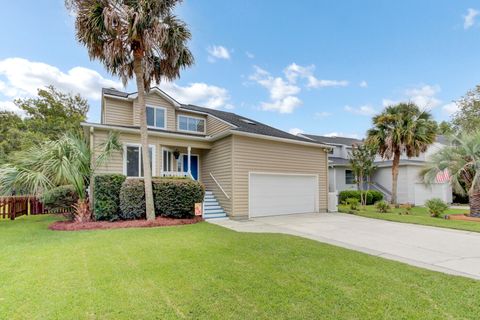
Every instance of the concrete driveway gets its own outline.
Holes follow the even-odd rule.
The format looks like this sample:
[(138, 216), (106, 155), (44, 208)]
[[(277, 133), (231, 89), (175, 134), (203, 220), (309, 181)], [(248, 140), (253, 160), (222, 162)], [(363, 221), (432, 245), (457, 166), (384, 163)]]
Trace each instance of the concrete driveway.
[(392, 222), (338, 213), (314, 213), (260, 218), (245, 221), (219, 220), (209, 222), (241, 232), (260, 232), (289, 234), (323, 242), (420, 267), (451, 274), (464, 276), (480, 280), (480, 233)]

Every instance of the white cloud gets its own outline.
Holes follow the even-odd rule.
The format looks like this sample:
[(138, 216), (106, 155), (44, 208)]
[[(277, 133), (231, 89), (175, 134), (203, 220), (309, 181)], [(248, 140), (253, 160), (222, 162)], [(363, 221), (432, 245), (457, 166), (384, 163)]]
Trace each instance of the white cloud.
[(20, 109), (12, 102), (14, 101), (0, 101), (0, 111), (6, 111), (13, 112), (18, 114), (22, 114), (23, 112), (24, 111)]
[(335, 132), (331, 132), (329, 133), (323, 134), (324, 136), (329, 137), (344, 137), (349, 138), (360, 139), (360, 138), (359, 134), (355, 133), (351, 133)]
[(359, 85), (361, 88), (367, 88), (368, 86), (368, 85), (367, 81), (364, 80), (360, 82)]
[(295, 63), (291, 63), (284, 71), (285, 75), (288, 80), (292, 83), (296, 83), (298, 78), (302, 78), (307, 80), (307, 87), (311, 88), (334, 87), (341, 87), (348, 86), (348, 81), (344, 80), (327, 80), (317, 79), (313, 74), (315, 69), (315, 65), (306, 66), (302, 66)]
[(302, 102), (298, 97), (292, 96), (288, 96), (280, 100), (276, 100), (268, 103), (264, 102), (261, 105), (262, 110), (269, 111), (277, 111), (280, 113), (292, 113), (294, 110), (296, 108), (302, 104)]
[(286, 81), (280, 77), (275, 77), (271, 76), (269, 72), (257, 66), (254, 66), (256, 72), (248, 78), (256, 82), (268, 90), (270, 94), (271, 100), (280, 100), (290, 96), (298, 94), (302, 90), (298, 86)]
[(203, 83), (192, 83), (187, 86), (183, 86), (170, 82), (163, 82), (160, 87), (174, 98), (182, 103), (189, 104), (194, 104), (214, 109), (224, 108), (232, 110), (233, 106), (230, 102), (230, 97), (227, 89)]
[(344, 108), (345, 111), (355, 114), (367, 116), (371, 116), (375, 114), (376, 112), (376, 110), (372, 107), (368, 105), (364, 105), (357, 108), (354, 108), (347, 105)]
[(223, 46), (218, 46), (214, 45), (207, 48), (207, 51), (209, 55), (208, 57), (208, 61), (210, 62), (214, 62), (218, 59), (221, 59), (228, 60), (231, 58), (229, 50)]
[(459, 106), (454, 101), (443, 106), (442, 109), (446, 114), (451, 115), (452, 115), (458, 111), (459, 111)]
[(289, 130), (289, 133), (295, 135), (297, 135), (305, 133), (305, 131), (301, 129), (297, 128), (293, 128)]
[(465, 30), (471, 28), (473, 25), (474, 27), (476, 17), (477, 17), (480, 12), (474, 9), (470, 8), (469, 8), (466, 15), (463, 16), (464, 22), (464, 28)]
[(437, 99), (435, 96), (441, 91), (439, 86), (423, 85), (421, 86), (412, 88), (405, 90), (405, 94), (407, 98), (418, 106), (423, 109), (432, 109), (436, 107), (441, 104), (441, 100)]
[(384, 108), (390, 106), (394, 105), (399, 103), (399, 101), (397, 101), (389, 99), (383, 99), (382, 101), (382, 105)]
[(248, 51), (245, 52), (245, 53), (248, 58), (250, 59), (254, 59), (255, 57), (256, 56), (252, 53)]
[(99, 100), (101, 96), (101, 87), (112, 87), (118, 89), (122, 89), (122, 85), (119, 81), (115, 81), (102, 77), (97, 71), (82, 67), (75, 67), (65, 72), (55, 67), (45, 63), (31, 61), (21, 58), (8, 58), (0, 61), (0, 77), (4, 77), (5, 81), (0, 81), (0, 93), (8, 97), (14, 98), (37, 95), (37, 89), (52, 85), (63, 91), (80, 94), (84, 97), (90, 99)]
[(332, 113), (323, 111), (321, 112), (317, 112), (314, 114), (316, 118), (323, 118), (328, 117), (332, 115)]

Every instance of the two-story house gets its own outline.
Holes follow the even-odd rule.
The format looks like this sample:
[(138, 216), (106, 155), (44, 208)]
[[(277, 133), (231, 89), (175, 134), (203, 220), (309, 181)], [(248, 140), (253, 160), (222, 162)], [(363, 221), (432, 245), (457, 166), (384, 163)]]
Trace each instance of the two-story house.
[[(146, 97), (150, 155), (153, 176), (186, 176), (200, 181), (206, 186), (207, 192), (205, 207), (205, 216), (216, 217), (227, 215), (233, 218), (245, 218), (262, 216), (327, 211), (328, 180), (327, 155), (329, 147), (321, 143), (287, 133), (256, 121), (233, 113), (191, 105), (182, 104), (158, 88), (152, 88)], [(105, 165), (97, 169), (97, 173), (122, 173), (129, 177), (142, 177), (142, 167), (139, 125), (139, 111), (136, 94), (123, 92), (112, 89), (103, 89), (101, 107), (101, 123), (82, 123), (83, 128), (90, 134), (91, 147), (103, 142), (110, 131), (119, 131), (124, 153), (115, 154)]]
[[(420, 172), (428, 160), (428, 157), (443, 147), (446, 143), (445, 137), (438, 136), (436, 142), (430, 146), (428, 150), (417, 157), (409, 158), (404, 155), (401, 156), (398, 180), (397, 198), (399, 203), (409, 203), (417, 205), (423, 205), (426, 200), (433, 198), (439, 198), (448, 203), (452, 203), (452, 188), (448, 181), (439, 181), (430, 185), (425, 185), (420, 178)], [(358, 190), (355, 176), (351, 169), (349, 160), (353, 145), (363, 144), (363, 140), (341, 137), (329, 137), (306, 134), (302, 134), (303, 137), (332, 147), (329, 153), (329, 192), (339, 192), (345, 190)], [(390, 200), (391, 196), (392, 176), (392, 161), (383, 159), (377, 155), (374, 163), (377, 168), (371, 178), (371, 182), (370, 187), (383, 193), (386, 199)]]

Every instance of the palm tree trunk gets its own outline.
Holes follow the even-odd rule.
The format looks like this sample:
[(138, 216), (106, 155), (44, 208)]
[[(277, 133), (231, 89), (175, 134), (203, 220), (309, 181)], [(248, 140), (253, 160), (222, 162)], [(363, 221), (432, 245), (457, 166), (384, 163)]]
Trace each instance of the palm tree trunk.
[(470, 215), (480, 217), (480, 190), (475, 190), (469, 197), (470, 211)]
[(401, 155), (399, 151), (395, 151), (392, 166), (392, 205), (396, 206), (397, 204), (397, 193), (398, 179), (399, 169), (400, 155)]
[(143, 65), (142, 67), (143, 52), (136, 51), (134, 55), (134, 69), (136, 80), (138, 95), (138, 105), (139, 109), (141, 142), (141, 149), (143, 160), (144, 181), (145, 187), (146, 215), (147, 220), (155, 220), (154, 202), (152, 184), (152, 174), (150, 164), (150, 160), (148, 140), (148, 133), (146, 113), (145, 90), (144, 84)]

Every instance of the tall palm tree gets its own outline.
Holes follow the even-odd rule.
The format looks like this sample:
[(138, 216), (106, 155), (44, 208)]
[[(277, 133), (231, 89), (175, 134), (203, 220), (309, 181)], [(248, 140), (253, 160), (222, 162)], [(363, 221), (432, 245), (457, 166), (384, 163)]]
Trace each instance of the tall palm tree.
[(146, 215), (149, 220), (155, 219), (149, 149), (145, 99), (145, 93), (149, 91), (152, 82), (159, 83), (162, 79), (173, 80), (179, 77), (181, 69), (192, 65), (194, 61), (193, 56), (187, 46), (187, 42), (191, 38), (191, 34), (185, 23), (172, 14), (175, 7), (182, 0), (66, 0), (67, 7), (71, 9), (76, 15), (77, 40), (87, 47), (90, 57), (101, 61), (109, 72), (120, 77), (125, 85), (129, 79), (135, 77), (138, 94), (138, 101), (146, 201)]
[(61, 185), (72, 185), (79, 199), (75, 207), (75, 219), (81, 222), (91, 220), (91, 213), (88, 200), (87, 187), (96, 169), (107, 161), (113, 153), (122, 151), (122, 146), (118, 139), (118, 134), (111, 132), (105, 142), (95, 147), (99, 155), (93, 156), (90, 147), (84, 138), (70, 134), (66, 134), (57, 140), (50, 140), (16, 155), (16, 162), (0, 166), (0, 195), (8, 195), (17, 190), (30, 194), (38, 195), (45, 191)]
[(421, 173), (426, 183), (431, 183), (435, 181), (438, 173), (448, 169), (450, 178), (450, 182), (455, 191), (463, 195), (468, 194), (470, 207), (470, 215), (480, 217), (480, 130), (470, 133), (463, 133), (452, 136), (450, 145), (443, 148), (432, 155), (425, 169)]
[(387, 160), (393, 159), (392, 164), (392, 204), (397, 205), (397, 189), (400, 158), (403, 153), (409, 158), (417, 156), (426, 151), (429, 146), (434, 142), (436, 137), (437, 125), (429, 112), (420, 110), (419, 107), (412, 103), (401, 103), (396, 105), (387, 107), (381, 114), (377, 115), (373, 118), (373, 128), (369, 129), (367, 133), (367, 143), (377, 147), (380, 155)]

